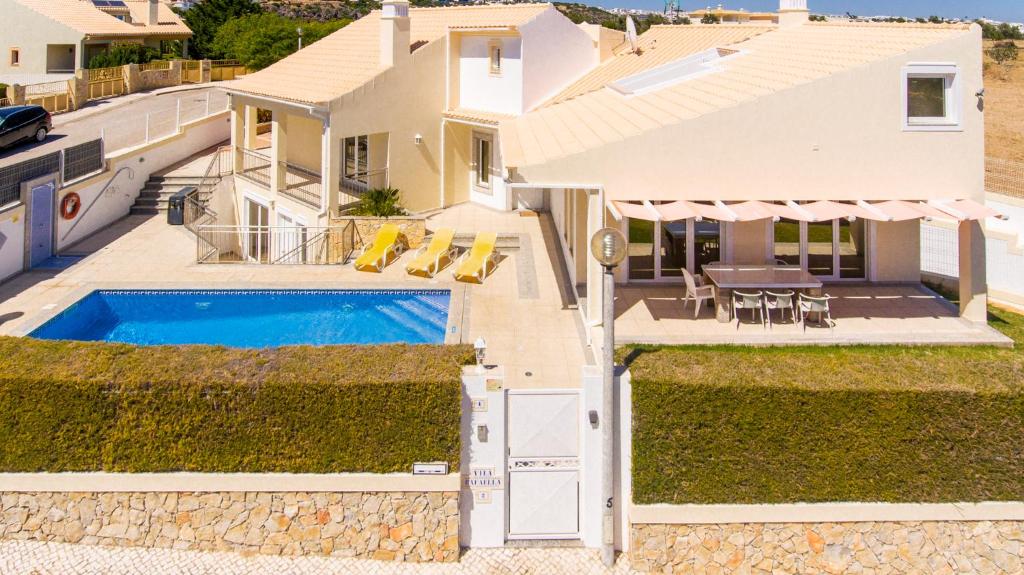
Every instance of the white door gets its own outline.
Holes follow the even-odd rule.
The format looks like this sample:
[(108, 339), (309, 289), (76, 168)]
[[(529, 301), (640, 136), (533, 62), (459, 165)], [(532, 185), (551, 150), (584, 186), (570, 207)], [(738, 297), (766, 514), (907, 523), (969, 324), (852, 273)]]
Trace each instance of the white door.
[(270, 233), (269, 226), (269, 208), (249, 198), (245, 198), (247, 231), (244, 238), (246, 255), (248, 260), (267, 264), (270, 255), (269, 250)]
[(278, 236), (275, 247), (276, 252), (274, 263), (287, 264), (300, 264), (306, 261), (304, 246), (307, 238), (307, 228), (304, 221), (298, 219), (289, 213), (282, 210), (277, 213), (277, 229), (273, 232)]
[(510, 390), (507, 395), (508, 488), (509, 505), (508, 539), (574, 539), (579, 537), (580, 405), (579, 394), (574, 392), (551, 392)]

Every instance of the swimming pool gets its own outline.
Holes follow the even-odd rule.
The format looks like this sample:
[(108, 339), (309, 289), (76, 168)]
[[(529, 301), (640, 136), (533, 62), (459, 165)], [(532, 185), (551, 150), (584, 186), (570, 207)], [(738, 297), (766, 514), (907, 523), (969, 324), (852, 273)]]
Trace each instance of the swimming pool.
[(244, 348), (257, 348), (307, 344), (312, 345), (410, 343), (444, 343), (451, 299), (449, 290), (98, 290), (90, 293), (30, 333), (34, 338), (116, 342), (144, 345), (180, 344), (210, 344)]

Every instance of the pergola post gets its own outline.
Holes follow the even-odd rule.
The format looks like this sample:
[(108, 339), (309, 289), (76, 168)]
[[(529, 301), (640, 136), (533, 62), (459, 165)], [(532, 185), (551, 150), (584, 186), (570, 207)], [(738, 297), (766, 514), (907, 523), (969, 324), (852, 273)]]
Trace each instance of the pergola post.
[(255, 106), (248, 105), (244, 107), (244, 130), (243, 147), (247, 149), (254, 150), (258, 147), (257, 141), (258, 131), (258, 108)]
[(324, 121), (322, 129), (322, 142), (321, 146), (322, 158), (322, 165), (321, 169), (322, 183), (321, 188), (326, 197), (322, 199), (322, 205), (328, 212), (328, 222), (331, 215), (336, 215), (339, 198), (341, 159), (341, 145), (338, 128), (329, 115)]
[(984, 323), (987, 321), (987, 296), (985, 239), (981, 220), (966, 220), (959, 223), (958, 230), (959, 264), (959, 282), (960, 316), (972, 322)]

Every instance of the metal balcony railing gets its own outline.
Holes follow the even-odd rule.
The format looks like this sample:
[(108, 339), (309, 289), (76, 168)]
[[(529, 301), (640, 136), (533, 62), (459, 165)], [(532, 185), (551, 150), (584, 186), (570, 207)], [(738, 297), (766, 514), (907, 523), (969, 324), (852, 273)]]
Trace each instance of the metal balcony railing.
[(271, 161), (270, 157), (254, 150), (240, 148), (239, 152), (242, 156), (242, 170), (237, 175), (242, 177), (264, 187), (269, 190), (271, 183), (271, 175), (270, 173)]
[(374, 170), (342, 176), (340, 180), (338, 204), (339, 210), (343, 210), (357, 203), (367, 190), (385, 188), (389, 186), (388, 168)]

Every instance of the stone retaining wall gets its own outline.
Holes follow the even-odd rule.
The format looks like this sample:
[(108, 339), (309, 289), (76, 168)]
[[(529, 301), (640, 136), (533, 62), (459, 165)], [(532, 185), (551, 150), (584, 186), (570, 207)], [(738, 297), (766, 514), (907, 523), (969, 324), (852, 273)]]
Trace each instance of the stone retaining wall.
[(117, 546), (150, 547), (198, 550), (240, 551), (279, 555), (326, 555), (412, 562), (453, 562), (459, 558), (459, 513), (457, 492), (380, 492), (314, 493), (296, 492), (126, 493), (5, 492), (1, 494), (0, 532), (3, 538)]
[(387, 218), (364, 217), (358, 216), (340, 216), (332, 219), (332, 223), (340, 224), (350, 220), (354, 222), (355, 228), (355, 246), (357, 250), (367, 243), (372, 242), (380, 228), (385, 224), (394, 224), (398, 226), (401, 234), (400, 239), (405, 249), (416, 249), (422, 245), (426, 236), (426, 218), (421, 216), (399, 216)]
[(942, 574), (965, 573), (1021, 573), (1024, 554), (1024, 522), (1016, 521), (935, 521), (929, 522), (791, 523), (769, 524), (763, 523), (710, 525), (636, 524), (632, 525), (630, 553), (633, 568), (641, 572), (694, 573), (714, 572), (723, 573), (921, 573)]

